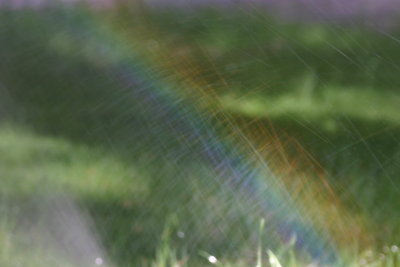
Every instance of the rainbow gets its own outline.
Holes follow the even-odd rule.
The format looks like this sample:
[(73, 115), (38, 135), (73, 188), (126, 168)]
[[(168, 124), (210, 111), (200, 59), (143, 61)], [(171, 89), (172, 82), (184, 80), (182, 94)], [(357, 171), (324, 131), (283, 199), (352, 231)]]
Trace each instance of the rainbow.
[[(211, 211), (200, 219), (208, 222), (206, 228), (220, 227), (212, 224), (236, 224), (235, 216), (245, 215), (246, 227), (257, 229), (256, 223), (263, 217), (266, 221), (266, 244), (285, 242), (296, 236), (295, 248), (310, 255), (315, 262), (332, 263), (340, 262), (340, 248), (350, 240), (366, 235), (362, 219), (348, 214), (323, 176), (316, 174), (320, 179), (307, 178), (307, 173), (291, 171), (286, 176), (279, 173), (289, 169), (296, 169), (296, 164), (291, 165), (272, 158), (274, 154), (266, 148), (273, 146), (254, 141), (252, 135), (266, 135), (262, 140), (277, 144), (279, 151), (282, 145), (264, 126), (258, 124), (256, 133), (250, 133), (222, 108), (218, 94), (202, 77), (203, 73), (191, 56), (189, 49), (182, 44), (168, 44), (158, 39), (158, 31), (144, 20), (128, 25), (129, 10), (123, 9), (91, 11), (67, 9), (55, 12), (50, 10), (47, 22), (68, 25), (71, 31), (62, 33), (75, 49), (86, 49), (90, 52), (83, 55), (94, 64), (106, 69), (126, 92), (125, 97), (130, 97), (141, 106), (132, 109), (141, 109), (141, 115), (150, 118), (143, 132), (147, 133), (149, 142), (157, 142), (163, 154), (161, 158), (178, 174), (181, 183), (184, 179), (204, 179), (198, 183), (202, 186), (209, 186), (204, 209)], [(206, 169), (204, 177), (189, 174), (190, 170), (184, 165), (193, 163)], [(212, 240), (214, 235), (224, 236), (225, 240), (229, 240), (228, 232), (217, 228), (204, 238)], [(56, 44), (54, 48), (57, 53), (63, 53), (63, 47)], [(211, 203), (224, 206), (224, 208), (214, 208)], [(295, 180), (298, 184), (294, 189), (290, 186)], [(222, 83), (229, 87), (228, 82), (221, 77)], [(165, 138), (170, 138), (171, 144), (165, 144)], [(207, 201), (216, 197), (220, 200), (216, 202)], [(236, 215), (236, 210), (240, 210), (240, 215)], [(248, 240), (259, 238), (252, 236)]]

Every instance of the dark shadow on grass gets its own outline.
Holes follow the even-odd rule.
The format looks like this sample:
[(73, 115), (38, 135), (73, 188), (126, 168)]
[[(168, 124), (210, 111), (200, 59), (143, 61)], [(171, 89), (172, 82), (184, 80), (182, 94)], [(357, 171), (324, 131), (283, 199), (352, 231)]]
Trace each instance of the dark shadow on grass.
[[(400, 50), (398, 41), (395, 39), (399, 32), (399, 28), (385, 29), (362, 27), (349, 27), (331, 24), (325, 25), (309, 23), (290, 23), (273, 19), (260, 12), (253, 12), (234, 10), (227, 12), (219, 12), (215, 10), (203, 10), (198, 12), (190, 12), (174, 11), (150, 13), (148, 20), (157, 31), (161, 41), (173, 40), (187, 45), (197, 52), (199, 46), (201, 51), (198, 55), (199, 66), (205, 70), (216, 69), (219, 73), (206, 78), (211, 84), (216, 84), (216, 88), (225, 88), (228, 92), (233, 90), (243, 94), (247, 94), (256, 91), (261, 94), (270, 95), (277, 95), (291, 91), (301, 86), (304, 76), (309, 74), (315, 79), (314, 92), (318, 94), (322, 86), (341, 86), (353, 88), (378, 88), (383, 91), (397, 92), (400, 84), (399, 73)], [(230, 84), (226, 89), (226, 82)]]

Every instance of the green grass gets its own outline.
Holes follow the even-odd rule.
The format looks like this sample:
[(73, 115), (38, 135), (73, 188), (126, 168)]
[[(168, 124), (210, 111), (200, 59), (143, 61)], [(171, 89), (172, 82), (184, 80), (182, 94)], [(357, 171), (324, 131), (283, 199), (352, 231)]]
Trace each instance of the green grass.
[[(250, 117), (267, 117), (272, 119), (284, 116), (291, 115), (297, 119), (303, 120), (319, 122), (337, 117), (344, 116), (360, 120), (365, 120), (373, 122), (385, 122), (391, 125), (399, 125), (400, 121), (400, 117), (397, 106), (400, 100), (399, 94), (395, 93), (389, 93), (383, 94), (376, 90), (360, 88), (360, 89), (338, 87), (334, 88), (324, 89), (320, 96), (311, 95), (309, 96), (294, 92), (289, 93), (274, 97), (260, 97), (256, 95), (249, 97), (240, 98), (240, 95), (228, 94), (221, 97), (224, 108), (229, 112), (243, 114)], [(333, 131), (335, 125), (331, 125)]]
[[(0, 117), (3, 121), (0, 128), (0, 266), (45, 266), (64, 259), (67, 267), (71, 258), (63, 254), (56, 259), (46, 251), (45, 240), (40, 239), (36, 247), (24, 240), (27, 225), (32, 219), (39, 203), (47, 204), (52, 195), (61, 192), (69, 194), (80, 213), (91, 215), (95, 230), (94, 237), (99, 239), (107, 256), (117, 266), (206, 266), (209, 253), (217, 252), (218, 266), (247, 266), (258, 261), (259, 265), (268, 266), (268, 255), (284, 266), (303, 266), (304, 262), (295, 255), (293, 247), (282, 245), (279, 249), (267, 247), (262, 243), (240, 244), (240, 240), (232, 245), (225, 240), (214, 240), (216, 245), (205, 251), (192, 251), (173, 234), (179, 229), (179, 221), (165, 222), (182, 202), (194, 197), (204, 200), (204, 206), (194, 210), (187, 206), (182, 212), (184, 218), (197, 214), (198, 218), (207, 218), (207, 207), (212, 201), (213, 188), (207, 188), (207, 181), (189, 185), (188, 177), (209, 177), (210, 173), (192, 162), (186, 162), (181, 174), (160, 155), (175, 149), (174, 137), (167, 126), (159, 129), (163, 134), (140, 131), (148, 118), (139, 99), (130, 98), (105, 65), (96, 63), (89, 47), (82, 50), (75, 37), (69, 37), (69, 23), (57, 25), (49, 18), (26, 11), (18, 14), (1, 13), (0, 38), (0, 92), (1, 98)], [(207, 11), (185, 14), (170, 12), (146, 14), (148, 26), (159, 31), (158, 42), (174, 42), (188, 47), (200, 70), (216, 70), (202, 78), (216, 89), (224, 111), (236, 119), (269, 127), (270, 121), (282, 135), (296, 138), (323, 167), (329, 180), (350, 211), (368, 218), (377, 245), (367, 252), (343, 252), (344, 266), (359, 266), (361, 261), (372, 266), (396, 267), (400, 254), (392, 252), (390, 246), (400, 243), (399, 212), (400, 140), (399, 86), (400, 80), (396, 64), (400, 59), (400, 46), (392, 39), (367, 29), (338, 27), (333, 25), (316, 25), (281, 23), (257, 13), (223, 13)], [(201, 236), (204, 226), (201, 219), (188, 222), (188, 228), (199, 229), (195, 236)], [(247, 258), (234, 259), (238, 245), (248, 248)], [(234, 235), (239, 232), (236, 226), (228, 230)], [(132, 22), (122, 21), (127, 28)], [(208, 241), (206, 235), (200, 243)]]

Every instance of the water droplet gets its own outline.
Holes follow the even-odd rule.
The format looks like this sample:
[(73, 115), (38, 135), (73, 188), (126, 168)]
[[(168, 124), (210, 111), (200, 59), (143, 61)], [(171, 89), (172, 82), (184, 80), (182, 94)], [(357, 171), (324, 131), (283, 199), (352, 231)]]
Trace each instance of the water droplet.
[(217, 258), (214, 256), (210, 255), (208, 258), (208, 261), (213, 264), (215, 264), (217, 262)]
[(398, 252), (399, 248), (395, 245), (392, 245), (391, 247), (391, 251), (394, 253)]
[(98, 258), (95, 259), (95, 264), (98, 265), (102, 265), (103, 263), (103, 259), (98, 257)]
[(181, 231), (178, 231), (177, 234), (178, 237), (182, 239), (185, 237), (185, 233)]

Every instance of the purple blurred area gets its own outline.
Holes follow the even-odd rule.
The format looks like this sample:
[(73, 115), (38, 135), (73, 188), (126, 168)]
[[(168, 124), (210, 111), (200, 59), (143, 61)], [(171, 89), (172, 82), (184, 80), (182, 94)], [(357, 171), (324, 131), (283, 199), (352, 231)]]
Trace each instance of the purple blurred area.
[(38, 9), (46, 7), (50, 7), (60, 5), (72, 5), (80, 3), (85, 3), (91, 6), (104, 8), (105, 7), (109, 7), (118, 1), (112, 0), (0, 0), (0, 8), (14, 9), (27, 8)]
[(337, 22), (362, 22), (368, 24), (377, 24), (391, 26), (389, 25), (398, 24), (400, 19), (400, 0), (147, 0), (146, 3), (154, 7), (165, 6), (186, 8), (201, 7), (212, 7), (225, 8), (232, 7), (256, 9), (263, 8), (268, 12), (275, 15), (289, 19), (313, 20)]
[(400, 20), (400, 0), (0, 0), (0, 7), (15, 9), (26, 7), (33, 8), (40, 8), (58, 5), (56, 4), (71, 5), (83, 2), (97, 8), (107, 8), (121, 2), (134, 3), (140, 3), (153, 8), (164, 8), (168, 7), (175, 8), (190, 9), (202, 7), (221, 8), (225, 9), (232, 8), (247, 8), (260, 10), (260, 8), (264, 8), (266, 12), (289, 19), (328, 21), (341, 23), (354, 22), (362, 22), (368, 24), (389, 26), (392, 25), (398, 25)]

